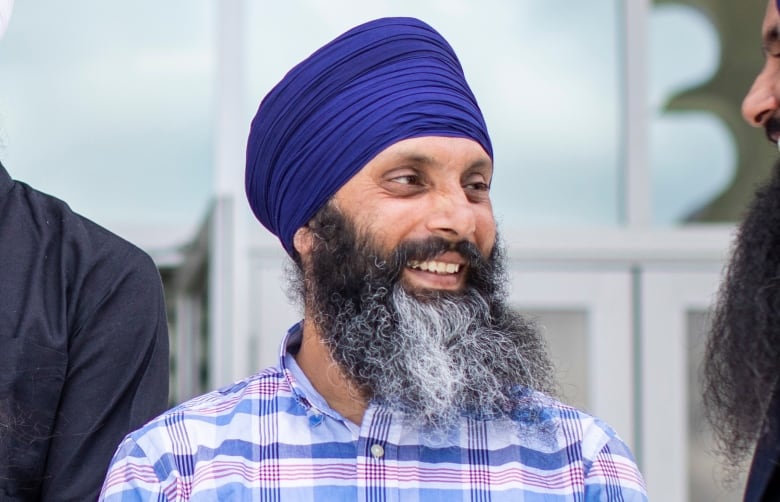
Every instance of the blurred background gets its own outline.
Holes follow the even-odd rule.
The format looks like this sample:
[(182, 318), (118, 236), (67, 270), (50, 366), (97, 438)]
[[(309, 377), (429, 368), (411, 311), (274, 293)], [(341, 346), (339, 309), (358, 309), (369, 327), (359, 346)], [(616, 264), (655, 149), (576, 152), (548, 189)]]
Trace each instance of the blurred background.
[(289, 68), (324, 43), (358, 23), (380, 16), (416, 16), (440, 31), (456, 50), (486, 117), (495, 148), (494, 208), (511, 261), (511, 300), (544, 328), (557, 364), (564, 400), (605, 418), (631, 446), (649, 485), (650, 499), (668, 501), (740, 500), (743, 478), (728, 484), (701, 412), (699, 370), (708, 317), (738, 221), (755, 188), (768, 175), (777, 154), (762, 133), (742, 123), (739, 104), (762, 63), (760, 31), (766, 0), (595, 0), (563, 3), (544, 0), (375, 0), (289, 0), (283, 3), (254, 0), (140, 0), (122, 3), (87, 0), (60, 1), (18, 1), (6, 36), (0, 44), (0, 160), (15, 178), (67, 201), (75, 210), (142, 247), (154, 257), (163, 277), (169, 310), (172, 352), (171, 405), (276, 363), (279, 339), (301, 313), (287, 299), (283, 269), (286, 257), (277, 241), (254, 219), (243, 194), (244, 153), (249, 124), (263, 96)]

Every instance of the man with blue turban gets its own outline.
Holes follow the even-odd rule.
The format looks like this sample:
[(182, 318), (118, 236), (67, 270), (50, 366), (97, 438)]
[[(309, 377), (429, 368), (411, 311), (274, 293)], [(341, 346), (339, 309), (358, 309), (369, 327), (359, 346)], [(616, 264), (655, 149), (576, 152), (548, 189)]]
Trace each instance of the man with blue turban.
[(489, 194), (493, 176), (493, 150), (483, 117), (453, 49), (431, 26), (413, 18), (382, 18), (350, 29), (297, 65), (265, 97), (252, 124), (247, 147), (246, 192), (255, 216), (278, 237), (292, 260), (291, 281), (304, 309), (304, 320), (292, 327), (283, 341), (279, 365), (228, 387), (181, 405), (129, 436), (118, 451), (104, 485), (104, 500), (142, 499), (351, 500), (600, 500), (646, 501), (644, 483), (628, 448), (607, 424), (552, 399), (551, 365), (537, 330), (507, 305), (503, 264)]

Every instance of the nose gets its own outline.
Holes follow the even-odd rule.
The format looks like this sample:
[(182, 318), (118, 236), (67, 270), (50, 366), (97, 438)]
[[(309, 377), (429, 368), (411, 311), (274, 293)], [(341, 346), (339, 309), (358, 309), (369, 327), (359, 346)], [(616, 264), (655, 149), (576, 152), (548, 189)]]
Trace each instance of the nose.
[(745, 97), (742, 104), (742, 114), (745, 121), (750, 125), (754, 127), (761, 127), (765, 125), (766, 121), (776, 113), (778, 109), (778, 98), (774, 78), (765, 71), (762, 71), (757, 77), (748, 93)]
[(452, 241), (468, 240), (473, 241), (477, 222), (476, 209), (473, 204), (466, 196), (461, 186), (452, 189), (438, 192), (433, 195), (434, 199), (427, 221), (427, 228), (433, 234)]

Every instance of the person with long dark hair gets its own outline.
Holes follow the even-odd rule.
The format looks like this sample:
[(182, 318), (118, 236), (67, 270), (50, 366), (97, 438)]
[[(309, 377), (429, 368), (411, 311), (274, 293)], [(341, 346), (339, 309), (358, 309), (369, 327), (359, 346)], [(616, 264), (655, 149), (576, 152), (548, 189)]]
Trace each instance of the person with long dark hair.
[[(780, 350), (780, 161), (774, 167), (770, 178), (757, 192), (740, 224), (727, 271), (720, 288), (704, 360), (705, 389), (704, 400), (707, 415), (714, 429), (721, 451), (731, 466), (736, 466), (753, 456), (744, 499), (751, 502), (780, 500)], [(762, 41), (765, 63), (744, 100), (742, 107), (743, 117), (752, 126), (764, 129), (767, 139), (776, 145), (780, 140), (780, 8), (780, 0), (769, 0), (762, 27)]]

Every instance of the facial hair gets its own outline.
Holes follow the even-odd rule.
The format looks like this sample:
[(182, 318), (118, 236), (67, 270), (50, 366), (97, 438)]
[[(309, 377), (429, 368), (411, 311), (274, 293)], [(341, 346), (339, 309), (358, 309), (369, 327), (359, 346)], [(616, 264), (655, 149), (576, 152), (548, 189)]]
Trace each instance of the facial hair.
[(765, 420), (780, 372), (780, 161), (775, 167), (770, 181), (759, 189), (738, 231), (733, 253), (719, 292), (704, 360), (705, 408), (719, 443), (719, 449), (735, 467), (748, 456), (761, 434), (769, 434), (776, 439), (778, 432), (772, 418)]
[(780, 115), (772, 115), (765, 121), (764, 126), (765, 134), (768, 140), (773, 144), (777, 144), (777, 141), (773, 139), (780, 133)]
[[(311, 313), (334, 360), (348, 378), (366, 398), (405, 413), (406, 417), (417, 423), (442, 429), (452, 426), (463, 415), (481, 419), (522, 416), (526, 421), (541, 422), (541, 393), (553, 393), (552, 367), (542, 338), (532, 323), (508, 307), (504, 292), (505, 276), (500, 246), (495, 247), (489, 259), (485, 259), (473, 244), (466, 242), (452, 243), (439, 238), (403, 243), (391, 252), (381, 252), (370, 236), (359, 234), (352, 223), (333, 206), (327, 205), (309, 224), (316, 237), (303, 287), (307, 313)], [(407, 290), (401, 282), (402, 274), (409, 260), (425, 261), (451, 250), (459, 252), (466, 259), (467, 287), (461, 292)]]

